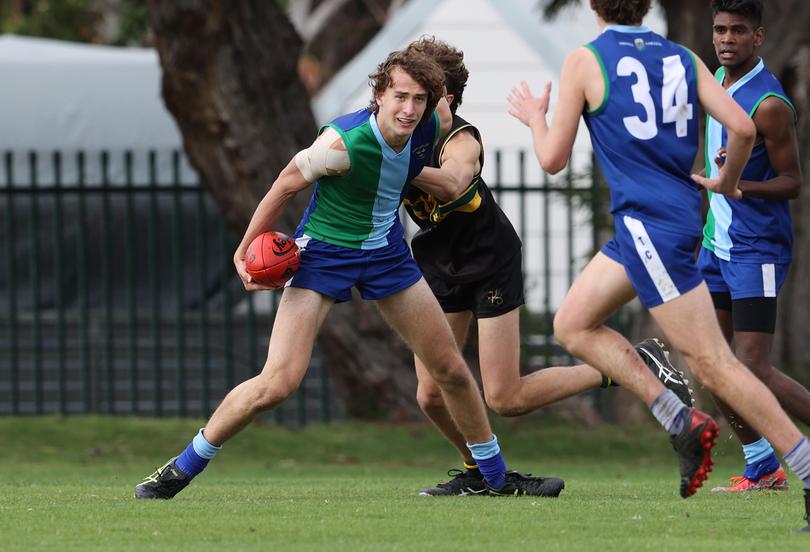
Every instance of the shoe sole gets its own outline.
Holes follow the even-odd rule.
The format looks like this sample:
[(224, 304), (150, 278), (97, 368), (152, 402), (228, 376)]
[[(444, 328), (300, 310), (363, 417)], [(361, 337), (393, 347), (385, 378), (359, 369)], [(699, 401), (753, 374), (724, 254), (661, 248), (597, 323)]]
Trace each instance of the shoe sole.
[(713, 419), (709, 418), (701, 432), (700, 437), (700, 442), (703, 453), (702, 461), (700, 466), (693, 475), (687, 488), (681, 491), (681, 497), (687, 498), (695, 494), (707, 479), (709, 474), (713, 468), (713, 461), (711, 457), (712, 448), (717, 444), (717, 439), (719, 435), (719, 427)]
[(457, 493), (449, 494), (434, 494), (427, 491), (420, 491), (417, 496), (436, 497), (454, 497), (477, 496), (482, 496), (486, 495), (487, 491), (486, 489), (476, 490), (470, 489), (466, 489), (468, 490), (463, 490)]
[(746, 489), (737, 489), (734, 487), (716, 487), (710, 490), (714, 493), (742, 493), (762, 491), (789, 491), (790, 487), (788, 481), (784, 481), (780, 482), (775, 482), (772, 484), (758, 485), (750, 487)]

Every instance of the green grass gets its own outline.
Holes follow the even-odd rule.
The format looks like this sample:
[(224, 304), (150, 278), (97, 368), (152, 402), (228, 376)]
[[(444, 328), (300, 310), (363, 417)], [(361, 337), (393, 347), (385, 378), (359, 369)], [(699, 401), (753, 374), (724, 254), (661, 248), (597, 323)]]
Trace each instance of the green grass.
[[(230, 443), (204, 474), (173, 501), (138, 501), (132, 498), (133, 485), (170, 455), (178, 453), (201, 423), (185, 420), (158, 421), (126, 418), (0, 418), (0, 550), (431, 550), (679, 550), (810, 550), (810, 534), (796, 534), (803, 512), (799, 480), (791, 492), (738, 496), (718, 495), (703, 491), (686, 502), (677, 496), (677, 468), (665, 436), (654, 428), (573, 429), (537, 416), (497, 428), (511, 467), (565, 478), (567, 486), (560, 499), (428, 498), (415, 496), (418, 489), (441, 479), (457, 460), (430, 427), (338, 424), (295, 431), (253, 426)], [(718, 466), (708, 485), (721, 483), (739, 468), (740, 456), (734, 443), (724, 439), (717, 454)]]

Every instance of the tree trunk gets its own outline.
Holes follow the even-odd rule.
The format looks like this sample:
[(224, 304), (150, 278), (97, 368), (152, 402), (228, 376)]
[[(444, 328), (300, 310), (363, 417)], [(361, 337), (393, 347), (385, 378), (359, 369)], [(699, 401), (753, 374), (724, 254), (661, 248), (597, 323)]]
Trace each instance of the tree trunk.
[(711, 31), (712, 20), (709, 0), (659, 0), (667, 21), (667, 38), (687, 46), (696, 54), (712, 69), (718, 67), (711, 40)]
[[(148, 15), (163, 70), (163, 97), (182, 134), (189, 160), (214, 198), (229, 226), (239, 235), (243, 233), (260, 198), (297, 151), (314, 141), (316, 126), (310, 109), (309, 97), (296, 71), (302, 42), (276, 1), (258, 0), (184, 0), (170, 1), (148, 0)], [(420, 413), (415, 401), (415, 378), (410, 354), (387, 327), (376, 309), (357, 299), (349, 305), (337, 307), (325, 323), (319, 340), (327, 367), (338, 382), (350, 415), (377, 414), (399, 419), (416, 417)], [(288, 207), (278, 229), (290, 232), (296, 227), (310, 194), (302, 193)]]

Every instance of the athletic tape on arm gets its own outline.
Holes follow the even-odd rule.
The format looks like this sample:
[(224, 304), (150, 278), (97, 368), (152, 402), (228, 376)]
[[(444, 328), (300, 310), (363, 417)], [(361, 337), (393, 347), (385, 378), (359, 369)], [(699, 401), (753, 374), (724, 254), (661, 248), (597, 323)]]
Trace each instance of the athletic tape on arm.
[(306, 180), (312, 182), (323, 176), (340, 176), (349, 173), (350, 159), (340, 134), (334, 129), (330, 127), (321, 134), (310, 147), (299, 152), (294, 159), (297, 166)]

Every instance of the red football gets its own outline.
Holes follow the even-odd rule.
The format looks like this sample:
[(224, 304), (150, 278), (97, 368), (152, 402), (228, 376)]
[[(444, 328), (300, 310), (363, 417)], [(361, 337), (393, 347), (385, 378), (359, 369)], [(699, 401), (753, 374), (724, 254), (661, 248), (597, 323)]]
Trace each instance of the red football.
[(298, 268), (300, 261), (299, 250), (294, 240), (288, 236), (279, 232), (270, 231), (259, 235), (252, 241), (247, 250), (245, 258), (247, 271), (256, 282), (265, 285), (278, 288), (283, 286), (294, 274)]

